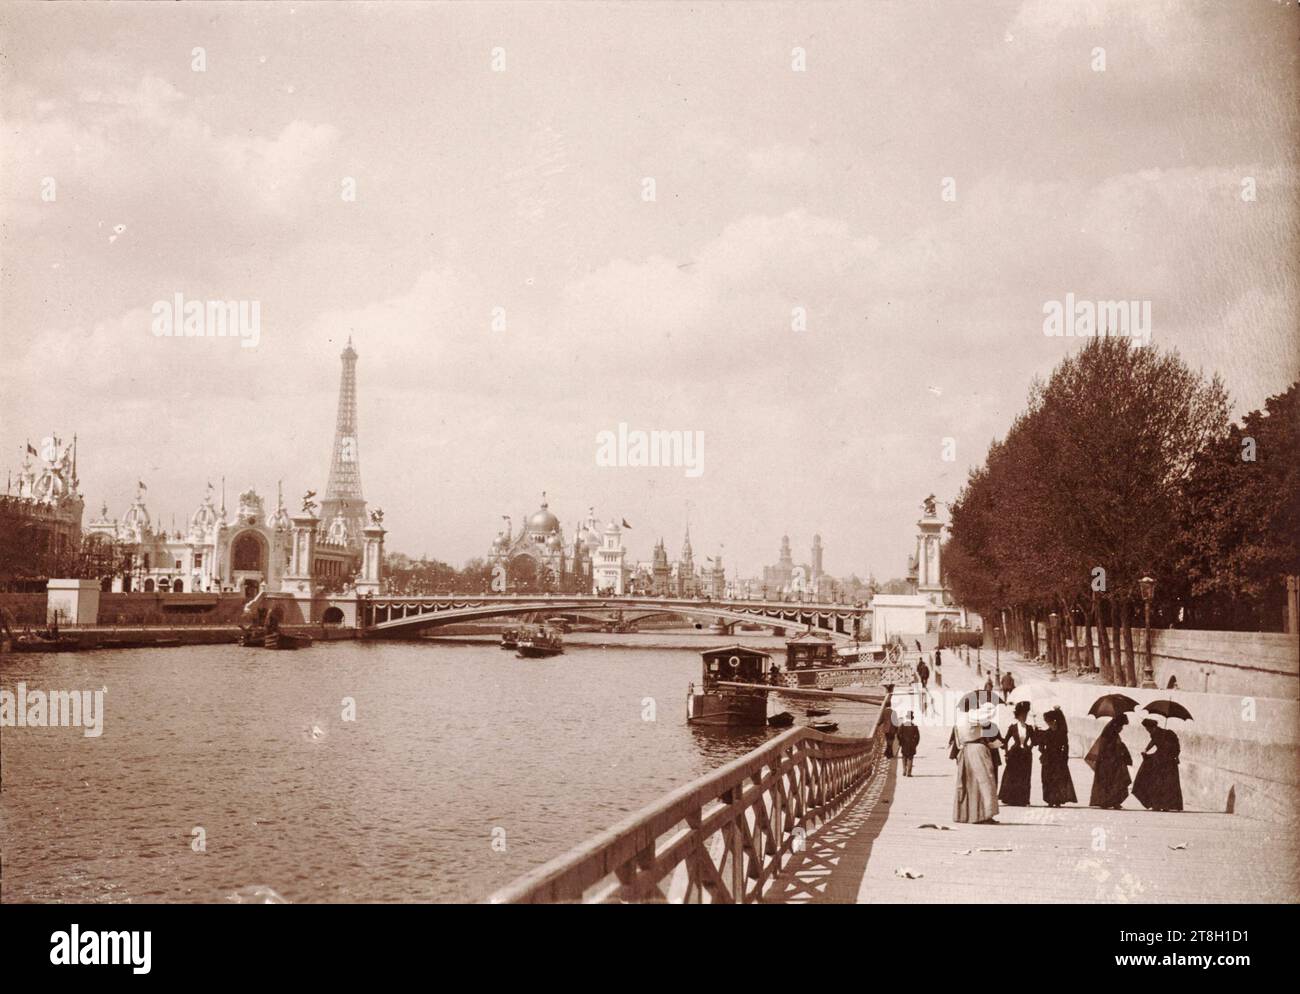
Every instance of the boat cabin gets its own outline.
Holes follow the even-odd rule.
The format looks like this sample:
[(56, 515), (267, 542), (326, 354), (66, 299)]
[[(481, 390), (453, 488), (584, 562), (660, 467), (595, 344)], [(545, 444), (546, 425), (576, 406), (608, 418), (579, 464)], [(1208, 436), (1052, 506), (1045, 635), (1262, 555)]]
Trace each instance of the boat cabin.
[(706, 650), (701, 653), (703, 664), (703, 684), (706, 691), (715, 688), (720, 681), (759, 684), (770, 684), (773, 667), (771, 654), (751, 647), (733, 645)]
[(789, 671), (827, 668), (845, 664), (837, 657), (834, 644), (828, 636), (816, 632), (808, 631), (786, 642), (786, 668)]

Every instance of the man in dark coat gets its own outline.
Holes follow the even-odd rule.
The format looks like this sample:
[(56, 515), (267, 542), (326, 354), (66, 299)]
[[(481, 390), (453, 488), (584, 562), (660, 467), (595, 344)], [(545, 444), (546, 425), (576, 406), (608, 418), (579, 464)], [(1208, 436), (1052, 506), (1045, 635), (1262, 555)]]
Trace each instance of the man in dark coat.
[(897, 713), (892, 707), (892, 700), (893, 684), (883, 684), (886, 694), (886, 713), (884, 717), (884, 728), (886, 743), (884, 755), (888, 758), (892, 758), (894, 754), (893, 748), (899, 722)]
[(1148, 809), (1167, 811), (1182, 811), (1183, 803), (1178, 766), (1179, 762), (1180, 746), (1177, 735), (1171, 730), (1160, 728), (1155, 719), (1147, 718), (1142, 723), (1150, 735), (1150, 741), (1143, 753), (1143, 759), (1132, 786), (1132, 794)]
[(923, 689), (927, 686), (930, 671), (923, 658), (918, 663), (916, 670), (917, 675)]
[(908, 711), (903, 723), (899, 728), (897, 735), (903, 768), (903, 776), (912, 777), (913, 760), (919, 745), (920, 736), (919, 728), (914, 722), (914, 712)]

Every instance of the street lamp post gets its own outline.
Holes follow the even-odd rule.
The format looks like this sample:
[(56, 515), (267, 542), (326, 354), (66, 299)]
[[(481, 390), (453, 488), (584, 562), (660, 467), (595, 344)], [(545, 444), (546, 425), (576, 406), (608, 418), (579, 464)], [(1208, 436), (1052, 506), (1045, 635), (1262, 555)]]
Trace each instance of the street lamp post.
[(1156, 687), (1153, 668), (1150, 623), (1150, 614), (1156, 580), (1148, 575), (1144, 575), (1139, 581), (1139, 585), (1144, 606), (1144, 631), (1145, 653), (1144, 670), (1142, 688), (1152, 689)]
[(1059, 648), (1057, 635), (1059, 618), (1056, 613), (1052, 612), (1049, 617), (1049, 627), (1048, 636), (1051, 671), (1050, 681), (1058, 680), (1057, 671), (1057, 659)]
[(993, 632), (995, 651), (995, 663), (996, 681), (999, 688), (1001, 686), (1000, 659), (1000, 628), (994, 627)]

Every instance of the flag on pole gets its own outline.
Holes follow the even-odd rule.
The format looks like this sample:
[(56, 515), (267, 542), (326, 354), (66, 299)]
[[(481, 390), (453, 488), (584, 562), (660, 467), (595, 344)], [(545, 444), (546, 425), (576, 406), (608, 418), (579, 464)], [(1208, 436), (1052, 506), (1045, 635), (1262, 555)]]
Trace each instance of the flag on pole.
[(633, 527), (627, 522), (625, 518), (622, 521), (622, 527), (629, 529)]
[(142, 481), (138, 481), (138, 488), (141, 490), (147, 490), (146, 484)]
[(40, 455), (39, 454), (35, 447), (31, 445), (31, 443), (27, 441), (26, 449), (27, 453), (34, 456)]

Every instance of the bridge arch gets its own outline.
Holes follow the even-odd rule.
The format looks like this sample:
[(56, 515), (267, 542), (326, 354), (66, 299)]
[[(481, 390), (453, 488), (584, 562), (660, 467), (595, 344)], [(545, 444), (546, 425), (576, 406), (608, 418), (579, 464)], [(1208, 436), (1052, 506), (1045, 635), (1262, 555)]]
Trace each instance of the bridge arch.
[(646, 597), (600, 597), (592, 595), (537, 597), (504, 595), (495, 597), (423, 598), (379, 597), (366, 599), (362, 607), (362, 626), (369, 637), (410, 637), (425, 629), (449, 624), (531, 614), (553, 615), (572, 610), (657, 608), (661, 610), (720, 619), (730, 622), (743, 622), (794, 628), (809, 627), (845, 641), (855, 639), (855, 624), (865, 616), (865, 609), (835, 604), (674, 599)]

